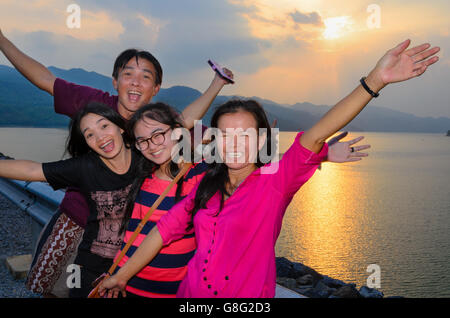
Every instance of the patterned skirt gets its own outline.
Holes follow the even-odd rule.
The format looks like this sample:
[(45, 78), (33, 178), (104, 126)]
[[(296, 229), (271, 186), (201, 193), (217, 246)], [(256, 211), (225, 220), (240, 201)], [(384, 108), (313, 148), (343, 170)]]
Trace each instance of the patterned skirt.
[(71, 273), (67, 271), (67, 267), (72, 264), (77, 253), (78, 246), (82, 239), (84, 229), (71, 220), (66, 214), (62, 213), (58, 210), (42, 231), (35, 250), (31, 267), (26, 280), (26, 287), (32, 292), (46, 296), (54, 296), (64, 298), (69, 297), (69, 288), (66, 281)]

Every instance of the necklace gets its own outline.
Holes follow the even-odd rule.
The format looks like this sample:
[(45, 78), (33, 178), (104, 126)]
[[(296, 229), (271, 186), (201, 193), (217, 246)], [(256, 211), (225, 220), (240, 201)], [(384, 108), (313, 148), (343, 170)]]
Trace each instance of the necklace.
[(233, 194), (242, 183), (242, 182), (246, 179), (242, 180), (235, 186), (232, 186), (232, 190), (230, 196)]

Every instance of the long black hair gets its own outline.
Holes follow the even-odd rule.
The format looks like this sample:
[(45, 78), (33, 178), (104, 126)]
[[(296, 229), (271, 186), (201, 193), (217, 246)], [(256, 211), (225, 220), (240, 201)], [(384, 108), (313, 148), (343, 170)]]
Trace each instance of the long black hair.
[[(92, 150), (88, 145), (82, 132), (80, 126), (81, 121), (87, 114), (91, 113), (99, 115), (105, 118), (119, 127), (125, 131), (125, 122), (123, 118), (115, 111), (108, 106), (104, 104), (97, 102), (91, 102), (85, 107), (79, 111), (75, 115), (70, 122), (69, 127), (69, 135), (66, 141), (66, 153), (68, 153), (73, 157), (77, 157), (87, 153)], [(126, 135), (126, 133), (123, 134), (124, 144), (129, 139)]]
[[(230, 182), (229, 178), (228, 169), (225, 163), (221, 162), (214, 162), (210, 164), (205, 176), (202, 179), (197, 189), (192, 209), (188, 211), (192, 216), (191, 220), (187, 228), (189, 231), (193, 226), (193, 218), (198, 211), (205, 208), (208, 201), (218, 192), (221, 194), (221, 202), (218, 214), (222, 210), (225, 199), (225, 195), (230, 195), (225, 187)], [(261, 149), (266, 149), (267, 155), (272, 156), (272, 139), (271, 128), (264, 110), (260, 104), (254, 100), (233, 99), (218, 107), (213, 114), (211, 121), (211, 128), (218, 128), (218, 122), (221, 116), (231, 113), (236, 113), (242, 111), (250, 113), (254, 118), (257, 124), (257, 128), (258, 132), (264, 131), (264, 128), (267, 133), (267, 137), (264, 145)], [(256, 164), (255, 162), (256, 167), (261, 167), (265, 164), (260, 160), (260, 152), (258, 152)]]
[[(132, 115), (126, 126), (127, 134), (130, 144), (135, 148), (136, 137), (135, 139), (134, 129), (137, 123), (142, 120), (151, 119), (167, 125), (173, 129), (183, 127), (183, 122), (180, 115), (173, 107), (161, 102), (157, 102), (146, 105), (142, 107)], [(139, 193), (141, 187), (146, 178), (150, 176), (155, 171), (161, 166), (147, 159), (143, 155), (139, 155), (137, 173), (128, 195), (123, 223), (119, 233), (121, 233), (126, 229), (134, 208), (134, 204)], [(167, 173), (174, 178), (180, 170), (179, 166), (171, 160), (168, 167)], [(175, 199), (175, 202), (180, 201), (182, 192), (182, 185), (185, 179), (181, 177), (177, 184)], [(181, 141), (182, 137), (181, 138), (177, 141)], [(139, 152), (136, 148), (134, 150)]]

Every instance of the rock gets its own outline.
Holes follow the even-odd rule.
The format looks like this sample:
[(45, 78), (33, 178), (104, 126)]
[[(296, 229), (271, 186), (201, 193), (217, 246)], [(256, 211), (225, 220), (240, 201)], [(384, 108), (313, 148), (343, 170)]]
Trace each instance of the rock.
[(323, 277), (322, 282), (328, 286), (328, 287), (337, 289), (343, 286), (347, 285), (348, 284), (340, 280), (331, 278), (329, 276), (323, 275)]
[(315, 288), (309, 288), (305, 290), (302, 294), (307, 297), (310, 298), (323, 298), (313, 289)]
[(308, 274), (312, 276), (314, 285), (319, 281), (323, 279), (323, 276), (317, 272), (313, 269), (307, 266), (300, 263), (293, 263), (292, 270), (293, 268), (293, 275), (297, 278)]
[(332, 298), (362, 298), (358, 291), (355, 287), (355, 284), (349, 284), (344, 286), (343, 286), (338, 289), (331, 294)]
[(14, 279), (24, 279), (27, 275), (28, 271), (29, 271), (32, 260), (32, 255), (30, 254), (25, 254), (27, 255), (22, 255), (14, 256), (6, 258), (6, 262), (5, 263), (7, 268), (10, 272)]
[(287, 259), (283, 257), (277, 257), (276, 260), (276, 273), (278, 277), (284, 277), (295, 278), (293, 268), (293, 264)]
[(308, 296), (314, 289), (314, 287), (310, 285), (308, 286), (299, 286), (294, 289), (294, 291), (298, 293), (307, 297), (311, 297), (312, 296)]
[(298, 285), (312, 285), (313, 283), (313, 276), (310, 274), (306, 274), (296, 279)]
[(276, 257), (276, 264), (277, 276), (280, 277), (298, 278), (309, 274), (312, 276), (314, 285), (324, 277), (313, 269), (307, 266), (300, 263), (291, 262), (287, 259), (283, 257)]
[(383, 298), (384, 296), (384, 294), (376, 289), (370, 288), (366, 286), (362, 286), (359, 291), (360, 295), (365, 298)]
[(329, 287), (321, 281), (319, 281), (316, 285), (314, 289), (314, 291), (319, 297), (320, 298), (326, 298), (335, 291), (337, 290)]
[(277, 283), (285, 287), (293, 290), (297, 287), (297, 283), (295, 279), (287, 277), (280, 277), (278, 278), (277, 279)]

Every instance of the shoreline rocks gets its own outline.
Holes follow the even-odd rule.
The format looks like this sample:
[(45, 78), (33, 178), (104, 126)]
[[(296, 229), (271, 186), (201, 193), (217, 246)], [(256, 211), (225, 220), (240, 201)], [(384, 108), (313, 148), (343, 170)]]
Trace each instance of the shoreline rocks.
[(346, 283), (340, 280), (329, 277), (321, 274), (309, 267), (300, 263), (293, 262), (283, 257), (276, 257), (277, 283), (285, 287), (310, 298), (383, 298), (384, 294), (379, 290), (363, 286), (358, 290), (355, 284)]

